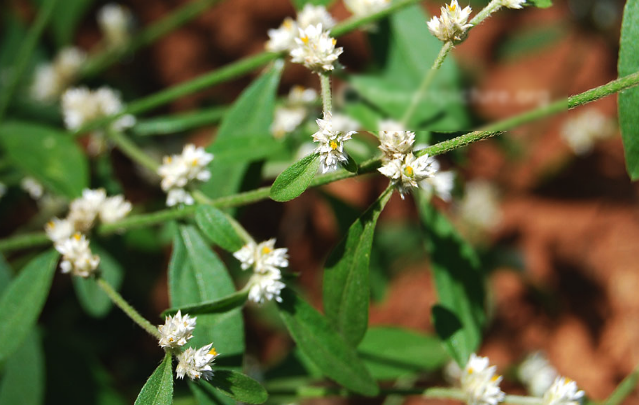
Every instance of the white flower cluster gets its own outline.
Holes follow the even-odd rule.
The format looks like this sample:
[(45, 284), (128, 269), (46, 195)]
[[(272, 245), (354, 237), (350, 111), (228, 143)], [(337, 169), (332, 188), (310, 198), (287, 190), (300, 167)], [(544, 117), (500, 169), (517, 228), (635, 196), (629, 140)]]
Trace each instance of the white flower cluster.
[(393, 130), (383, 130), (379, 132), (380, 143), (379, 148), (384, 153), (382, 157), (382, 166), (377, 170), (390, 179), (392, 183), (398, 190), (402, 198), (413, 188), (424, 186), (430, 190), (432, 190), (434, 184), (430, 185), (424, 181), (435, 176), (436, 172), (439, 167), (438, 163), (427, 155), (416, 157), (413, 153), (413, 147), (415, 140), (415, 133), (410, 131), (396, 130), (402, 126), (397, 123), (390, 121), (384, 121), (380, 123), (380, 128), (390, 128)]
[(130, 31), (133, 24), (133, 18), (129, 9), (121, 5), (113, 3), (110, 3), (103, 6), (98, 12), (97, 17), (98, 25), (104, 37), (107, 46), (112, 47), (120, 46), (127, 42), (130, 36)]
[(545, 355), (540, 352), (536, 352), (529, 355), (520, 365), (518, 369), (518, 375), (520, 380), (526, 387), (529, 393), (537, 397), (541, 397), (550, 388), (554, 381), (559, 375), (557, 371), (550, 363)]
[[(69, 129), (75, 130), (94, 120), (120, 113), (124, 107), (118, 92), (107, 87), (102, 87), (94, 91), (90, 90), (86, 87), (68, 89), (62, 96), (62, 107), (65, 126)], [(131, 115), (125, 115), (111, 124), (113, 129), (120, 131), (135, 125), (135, 118)]]
[(318, 95), (314, 89), (306, 89), (301, 86), (294, 86), (290, 91), (287, 99), (284, 105), (280, 105), (275, 108), (274, 120), (270, 128), (271, 132), (275, 138), (282, 138), (285, 134), (293, 132), (305, 120), (308, 115), (310, 107), (316, 102)]
[(313, 141), (319, 144), (314, 152), (320, 154), (321, 166), (322, 173), (337, 169), (339, 165), (348, 161), (348, 156), (344, 150), (344, 142), (351, 139), (355, 131), (350, 131), (346, 132), (338, 130), (334, 127), (333, 118), (331, 112), (325, 112), (323, 119), (316, 119), (319, 128), (317, 132), (313, 134)]
[(161, 183), (162, 190), (167, 192), (167, 206), (173, 206), (179, 203), (183, 203), (191, 206), (194, 202), (193, 196), (186, 190), (187, 186), (195, 181), (199, 181), (204, 182), (210, 179), (211, 175), (207, 168), (208, 164), (212, 161), (214, 156), (206, 151), (201, 147), (197, 147), (192, 144), (187, 144), (180, 155), (165, 156), (163, 160), (163, 164), (159, 167), (157, 173), (162, 178)]
[(77, 48), (69, 47), (61, 50), (52, 63), (44, 64), (37, 67), (34, 79), (30, 89), (31, 96), (36, 100), (43, 102), (52, 102), (58, 99), (62, 94), (73, 82), (86, 58), (85, 52)]
[(584, 395), (584, 391), (579, 390), (575, 382), (565, 377), (557, 377), (550, 388), (547, 390), (542, 399), (543, 405), (580, 405)]
[(316, 25), (311, 25), (304, 29), (299, 28), (299, 36), (295, 38), (296, 46), (290, 52), (291, 62), (303, 64), (313, 72), (320, 73), (334, 70), (333, 64), (337, 61), (339, 55), (343, 53), (343, 47), (335, 48), (336, 40), (330, 36), (330, 32), (324, 30), (321, 23)]
[(206, 380), (210, 379), (214, 373), (211, 366), (218, 354), (211, 344), (206, 345), (199, 349), (188, 348), (180, 353), (181, 347), (185, 345), (193, 336), (192, 332), (196, 329), (196, 317), (190, 317), (187, 313), (183, 316), (179, 310), (174, 316), (167, 316), (165, 319), (165, 324), (157, 327), (160, 335), (159, 341), (159, 345), (166, 350), (174, 354), (177, 354), (178, 364), (176, 368), (176, 377), (181, 379), (187, 376), (193, 380), (203, 378)]
[(499, 200), (498, 191), (494, 185), (484, 180), (475, 180), (465, 184), (465, 194), (458, 208), (462, 219), (471, 226), (481, 229), (487, 230), (496, 226), (501, 221), (501, 212), (499, 204)]
[(462, 40), (466, 32), (473, 25), (467, 23), (472, 10), (470, 5), (462, 9), (456, 0), (452, 0), (449, 5), (444, 5), (441, 9), (441, 13), (440, 17), (434, 17), (427, 23), (430, 33), (443, 42), (458, 41)]
[(495, 405), (504, 400), (505, 394), (501, 390), (499, 385), (502, 380), (502, 376), (495, 374), (496, 366), (489, 366), (489, 359), (486, 357), (480, 357), (472, 353), (461, 375), (461, 388), (466, 397), (466, 403), (469, 405)]
[(254, 302), (260, 304), (266, 301), (274, 300), (281, 302), (280, 292), (286, 286), (281, 281), (281, 268), (288, 267), (288, 257), (286, 248), (275, 248), (276, 239), (271, 239), (257, 244), (254, 242), (249, 243), (233, 254), (235, 258), (241, 262), (241, 268), (244, 270), (253, 267), (254, 273), (248, 283), (249, 287), (249, 299)]
[(314, 6), (307, 3), (297, 17), (297, 21), (287, 17), (278, 29), (270, 29), (268, 32), (269, 40), (266, 44), (266, 50), (273, 52), (281, 52), (286, 51), (290, 52), (296, 45), (295, 39), (299, 34), (300, 29), (304, 30), (311, 25), (323, 24), (324, 29), (330, 30), (335, 24), (335, 22), (327, 11), (323, 6)]
[(524, 3), (526, 3), (526, 0), (501, 0), (502, 7), (503, 6), (509, 8), (515, 9), (519, 9), (523, 8)]
[(356, 17), (363, 17), (371, 15), (381, 11), (389, 7), (392, 0), (345, 0), (344, 3), (347, 9)]
[(81, 198), (76, 199), (71, 202), (69, 212), (65, 219), (53, 218), (45, 227), (46, 234), (54, 244), (56, 248), (63, 256), (63, 261), (61, 265), (62, 271), (83, 277), (87, 277), (96, 270), (99, 263), (99, 258), (91, 253), (89, 246), (89, 240), (83, 235), (90, 231), (98, 217), (102, 223), (111, 223), (116, 222), (125, 217), (131, 210), (131, 203), (127, 201), (120, 195), (107, 197), (104, 189), (91, 190), (85, 189)]
[(41, 183), (31, 177), (27, 176), (22, 179), (20, 184), (21, 188), (29, 194), (34, 200), (38, 200), (42, 197), (44, 193), (44, 189)]
[(566, 121), (561, 130), (561, 135), (565, 141), (576, 155), (584, 155), (592, 150), (596, 142), (610, 137), (614, 134), (615, 128), (614, 122), (596, 109), (591, 108), (584, 111), (575, 117)]

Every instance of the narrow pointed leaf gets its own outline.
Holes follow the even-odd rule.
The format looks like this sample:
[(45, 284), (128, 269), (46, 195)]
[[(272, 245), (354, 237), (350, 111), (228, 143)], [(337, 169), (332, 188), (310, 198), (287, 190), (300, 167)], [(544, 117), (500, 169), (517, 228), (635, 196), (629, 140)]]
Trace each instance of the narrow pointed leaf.
[(314, 153), (303, 158), (292, 165), (278, 176), (272, 186), (270, 192), (270, 197), (276, 201), (283, 202), (291, 200), (302, 194), (308, 187), (315, 176), (320, 165), (320, 154)]
[(218, 392), (237, 401), (252, 404), (260, 404), (265, 402), (268, 398), (268, 393), (261, 384), (246, 375), (230, 370), (215, 370), (213, 377), (208, 381), (200, 381), (196, 384), (201, 390), (205, 391), (208, 395), (213, 394)]
[(378, 386), (353, 349), (344, 340), (338, 332), (333, 329), (325, 318), (311, 306), (293, 292), (289, 287), (282, 291), (282, 302), (278, 304), (280, 315), (301, 352), (309, 358), (323, 374), (351, 391), (364, 395), (371, 396), (377, 395), (379, 391)]
[(135, 405), (169, 405), (173, 403), (173, 380), (172, 355), (167, 353), (163, 361), (157, 368), (149, 378), (143, 387), (135, 402)]
[[(112, 307), (112, 301), (97, 284), (95, 278), (89, 278), (73, 277), (72, 281), (74, 285), (76, 293), (81, 305), (89, 315), (99, 318), (105, 316), (109, 312)], [(105, 250), (92, 243), (92, 250), (100, 256), (100, 267), (101, 277), (107, 281), (114, 289), (118, 290), (122, 282), (124, 275), (124, 271), (119, 263)]]
[(214, 207), (207, 205), (202, 205), (197, 208), (195, 219), (198, 226), (204, 235), (215, 244), (230, 252), (236, 252), (246, 243), (240, 235), (237, 228), (240, 225), (234, 224), (234, 220), (228, 217), (225, 213)]
[(427, 239), (426, 246), (431, 258), (431, 269), (434, 276), (439, 302), (433, 309), (433, 318), (436, 331), (444, 343), (449, 353), (461, 367), (465, 365), (470, 354), (476, 351), (481, 341), (481, 330), (485, 320), (484, 305), (484, 282), (478, 257), (472, 248), (456, 231), (451, 223), (424, 198), (419, 198), (419, 211)]
[(366, 332), (368, 325), (368, 313), (370, 298), (369, 273), (369, 264), (374, 232), (378, 217), (392, 194), (392, 189), (389, 189), (351, 225), (346, 235), (333, 250), (326, 263), (324, 274), (323, 300), (325, 313), (330, 322), (342, 335), (346, 341), (354, 347), (360, 342)]
[(52, 249), (31, 260), (5, 290), (0, 298), (0, 343), (0, 365), (15, 351), (19, 348), (36, 323), (48, 295), (59, 255)]
[[(635, 110), (639, 104), (639, 88), (636, 87), (619, 92), (619, 118), (625, 154), (627, 172), (633, 181), (639, 179), (639, 116)], [(620, 78), (639, 71), (639, 0), (627, 0), (625, 7), (622, 26), (618, 69)]]
[(0, 385), (0, 404), (38, 405), (44, 403), (45, 376), (44, 373), (44, 355), (40, 337), (35, 328), (28, 335), (21, 347), (16, 350), (7, 360), (3, 369), (3, 375)]
[(163, 317), (170, 315), (174, 315), (178, 310), (185, 314), (194, 315), (214, 313), (224, 313), (243, 306), (246, 302), (248, 298), (248, 291), (239, 291), (239, 292), (218, 300), (209, 301), (194, 305), (189, 305), (178, 308), (173, 308), (165, 310), (161, 315)]

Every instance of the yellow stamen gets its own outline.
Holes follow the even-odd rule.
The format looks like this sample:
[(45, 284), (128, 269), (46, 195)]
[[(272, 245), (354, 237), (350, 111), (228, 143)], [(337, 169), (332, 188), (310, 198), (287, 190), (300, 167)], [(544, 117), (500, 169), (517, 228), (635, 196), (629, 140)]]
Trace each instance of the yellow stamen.
[(210, 354), (214, 356), (216, 356), (218, 354), (215, 348), (214, 347), (209, 351), (209, 355)]
[(286, 19), (283, 23), (283, 26), (288, 29), (292, 28), (292, 21), (290, 19)]
[(567, 385), (573, 381), (569, 378), (565, 378), (564, 386), (565, 385)]
[(73, 235), (74, 239), (79, 241), (81, 239), (81, 235), (80, 233), (76, 233)]
[(448, 7), (448, 8), (450, 12), (454, 12), (456, 10), (457, 4), (455, 3), (451, 3)]
[(336, 46), (336, 39), (333, 38), (331, 39), (333, 47), (335, 44)]
[(55, 228), (55, 223), (53, 221), (49, 221), (47, 224), (48, 227), (51, 228)]
[(171, 158), (173, 157), (169, 156), (164, 159), (166, 159), (166, 163), (171, 163), (173, 159)]
[(468, 374), (472, 374), (474, 373), (474, 369), (472, 367), (468, 369)]
[(332, 150), (336, 150), (338, 147), (338, 145), (336, 141), (332, 140), (329, 142), (329, 146), (330, 146)]
[(192, 166), (197, 166), (198, 164), (198, 159), (194, 159), (192, 162)]
[(493, 382), (497, 381), (500, 377), (500, 375), (494, 375), (491, 379), (492, 383)]
[(272, 249), (270, 247), (266, 246), (264, 246), (261, 251), (261, 252), (263, 255), (268, 254), (272, 252)]
[(414, 175), (414, 171), (412, 167), (411, 166), (407, 166), (404, 170), (405, 174), (409, 177), (413, 177)]
[(306, 44), (308, 44), (309, 40), (307, 36), (303, 36), (302, 38), (301, 36), (301, 40)]

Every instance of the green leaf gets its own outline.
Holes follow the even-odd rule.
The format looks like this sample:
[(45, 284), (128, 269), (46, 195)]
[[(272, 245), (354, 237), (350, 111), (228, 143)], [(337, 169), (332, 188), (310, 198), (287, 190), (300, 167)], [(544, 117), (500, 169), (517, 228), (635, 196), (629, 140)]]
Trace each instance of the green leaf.
[(172, 356), (171, 354), (167, 353), (163, 361), (157, 368), (149, 378), (143, 387), (135, 402), (135, 405), (169, 405), (173, 403), (173, 379)]
[(88, 165), (86, 157), (75, 142), (67, 134), (56, 129), (23, 122), (6, 122), (0, 126), (0, 142), (12, 163), (38, 180), (46, 187), (60, 194), (73, 198), (80, 196), (83, 189), (88, 187)]
[(0, 255), (0, 296), (9, 284), (12, 278), (13, 273), (11, 269), (6, 261), (2, 255)]
[[(619, 118), (625, 154), (627, 171), (633, 181), (639, 179), (639, 116), (636, 112), (636, 108), (639, 103), (639, 88), (635, 87), (619, 92)], [(628, 0), (625, 7), (622, 25), (618, 68), (620, 78), (639, 71), (639, 0)]]
[(293, 292), (289, 287), (281, 292), (282, 302), (278, 304), (280, 315), (286, 325), (298, 347), (317, 367), (323, 374), (350, 390), (363, 395), (374, 396), (378, 394), (379, 388), (355, 352), (331, 326), (323, 316), (307, 303)]
[(41, 342), (35, 327), (27, 336), (22, 345), (7, 359), (3, 369), (3, 376), (0, 385), (0, 404), (38, 405), (44, 402), (45, 377), (44, 372), (44, 355)]
[(0, 298), (0, 340), (0, 364), (4, 362), (15, 350), (19, 348), (36, 323), (48, 295), (59, 255), (52, 249), (32, 259), (5, 290)]
[(302, 194), (308, 187), (315, 176), (320, 165), (320, 156), (317, 152), (303, 158), (292, 165), (278, 176), (272, 186), (270, 192), (270, 197), (276, 201), (283, 202), (291, 200)]
[(193, 315), (216, 313), (224, 313), (243, 306), (246, 302), (248, 298), (248, 291), (238, 291), (238, 292), (227, 297), (217, 300), (204, 302), (196, 305), (189, 305), (179, 308), (173, 308), (165, 310), (160, 316), (164, 317), (169, 315), (173, 315), (179, 311), (186, 314)]
[(226, 107), (216, 106), (199, 111), (180, 114), (137, 121), (135, 126), (131, 130), (135, 135), (142, 136), (149, 136), (173, 134), (209, 125), (216, 124), (223, 117), (227, 110)]
[(204, 381), (200, 380), (196, 385), (208, 394), (212, 394), (216, 391), (221, 393), (237, 401), (252, 404), (260, 404), (265, 402), (268, 398), (268, 393), (261, 384), (249, 377), (243, 374), (230, 370), (215, 370), (212, 378), (208, 381)]
[(358, 353), (375, 379), (380, 380), (396, 379), (407, 375), (411, 375), (426, 371), (434, 371), (445, 365), (449, 358), (440, 341), (437, 337), (427, 335), (403, 329), (390, 327), (376, 327), (368, 330), (364, 338), (358, 347)]
[[(74, 35), (79, 24), (82, 20), (87, 12), (91, 7), (95, 0), (64, 0), (64, 10), (53, 13), (50, 23), (52, 27), (56, 44), (60, 47), (67, 45), (72, 42)], [(37, 0), (37, 4), (42, 4), (44, 0)]]
[[(213, 153), (215, 157), (210, 166), (212, 178), (202, 185), (201, 189), (208, 197), (215, 198), (233, 194), (240, 190), (242, 180), (248, 169), (248, 161), (267, 157), (261, 151), (261, 146), (249, 149), (244, 145), (262, 140), (266, 150), (271, 148), (275, 141), (270, 133), (270, 127), (274, 117), (276, 94), (283, 66), (282, 61), (276, 61), (271, 69), (267, 71), (244, 91), (224, 116), (214, 142), (206, 150)], [(238, 162), (232, 162), (232, 156), (224, 156), (225, 152), (231, 153), (235, 151), (246, 153), (249, 158)], [(235, 144), (230, 150), (229, 143)], [(216, 155), (219, 149), (220, 155)]]
[(431, 266), (440, 303), (433, 310), (433, 318), (437, 333), (444, 342), (449, 353), (461, 367), (465, 365), (470, 354), (476, 351), (481, 341), (481, 329), (485, 321), (484, 306), (484, 282), (478, 257), (470, 245), (462, 239), (448, 220), (441, 214), (424, 198), (419, 198), (419, 213), (427, 235), (426, 247), (431, 257)]
[(323, 299), (325, 314), (331, 323), (351, 346), (356, 347), (363, 337), (368, 326), (368, 313), (370, 297), (369, 274), (369, 263), (375, 227), (379, 216), (392, 194), (393, 189), (389, 188), (351, 225), (346, 235), (333, 250), (326, 263), (324, 273)]
[[(105, 317), (112, 307), (112, 301), (106, 294), (97, 284), (95, 278), (90, 278), (72, 277), (73, 282), (77, 296), (81, 305), (88, 314), (94, 317), (98, 318)], [(105, 250), (94, 244), (91, 247), (94, 252), (100, 256), (100, 267), (101, 277), (104, 279), (117, 291), (121, 285), (124, 274), (124, 271), (119, 263)]]
[(236, 252), (246, 243), (242, 237), (238, 234), (239, 226), (235, 221), (226, 214), (218, 209), (209, 205), (201, 205), (196, 209), (195, 219), (198, 226), (204, 235), (215, 244), (230, 252)]
[(299, 10), (303, 9), (306, 4), (316, 5), (328, 7), (333, 1), (334, 0), (293, 0), (293, 3), (296, 9)]
[[(174, 240), (173, 253), (169, 267), (169, 290), (172, 307), (178, 308), (186, 306), (195, 305), (228, 297), (236, 292), (232, 280), (223, 264), (218, 257), (209, 247), (195, 227), (191, 226), (180, 226)], [(244, 348), (244, 328), (240, 308), (228, 312), (199, 315), (197, 321), (198, 327), (188, 345), (194, 347), (200, 347), (213, 342), (221, 358), (228, 359), (217, 363), (232, 366), (237, 366), (241, 365)]]
[(547, 8), (552, 6), (552, 0), (527, 0), (527, 3), (539, 8)]

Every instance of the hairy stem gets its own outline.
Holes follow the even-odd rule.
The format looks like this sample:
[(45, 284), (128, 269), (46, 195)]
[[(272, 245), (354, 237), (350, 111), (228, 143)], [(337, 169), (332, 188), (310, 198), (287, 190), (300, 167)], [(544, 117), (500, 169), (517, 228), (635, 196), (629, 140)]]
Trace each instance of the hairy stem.
[(99, 277), (96, 279), (97, 283), (112, 301), (116, 305), (137, 324), (143, 329), (153, 336), (159, 339), (160, 335), (158, 329), (142, 316), (131, 306), (123, 298), (105, 279)]
[(114, 130), (110, 130), (108, 133), (109, 137), (117, 146), (122, 152), (134, 161), (156, 173), (160, 164), (150, 157), (121, 132)]
[(493, 13), (498, 10), (502, 7), (501, 0), (493, 0), (483, 9), (471, 20), (470, 24), (476, 26), (480, 24)]
[(324, 117), (328, 113), (332, 113), (332, 99), (331, 84), (331, 80), (330, 76), (326, 73), (319, 73), (320, 80), (323, 110)]
[(25, 69), (43, 31), (46, 26), (58, 0), (47, 0), (42, 5), (34, 23), (29, 30), (21, 45), (7, 85), (0, 94), (0, 123), (10, 103), (12, 97), (23, 75)]

